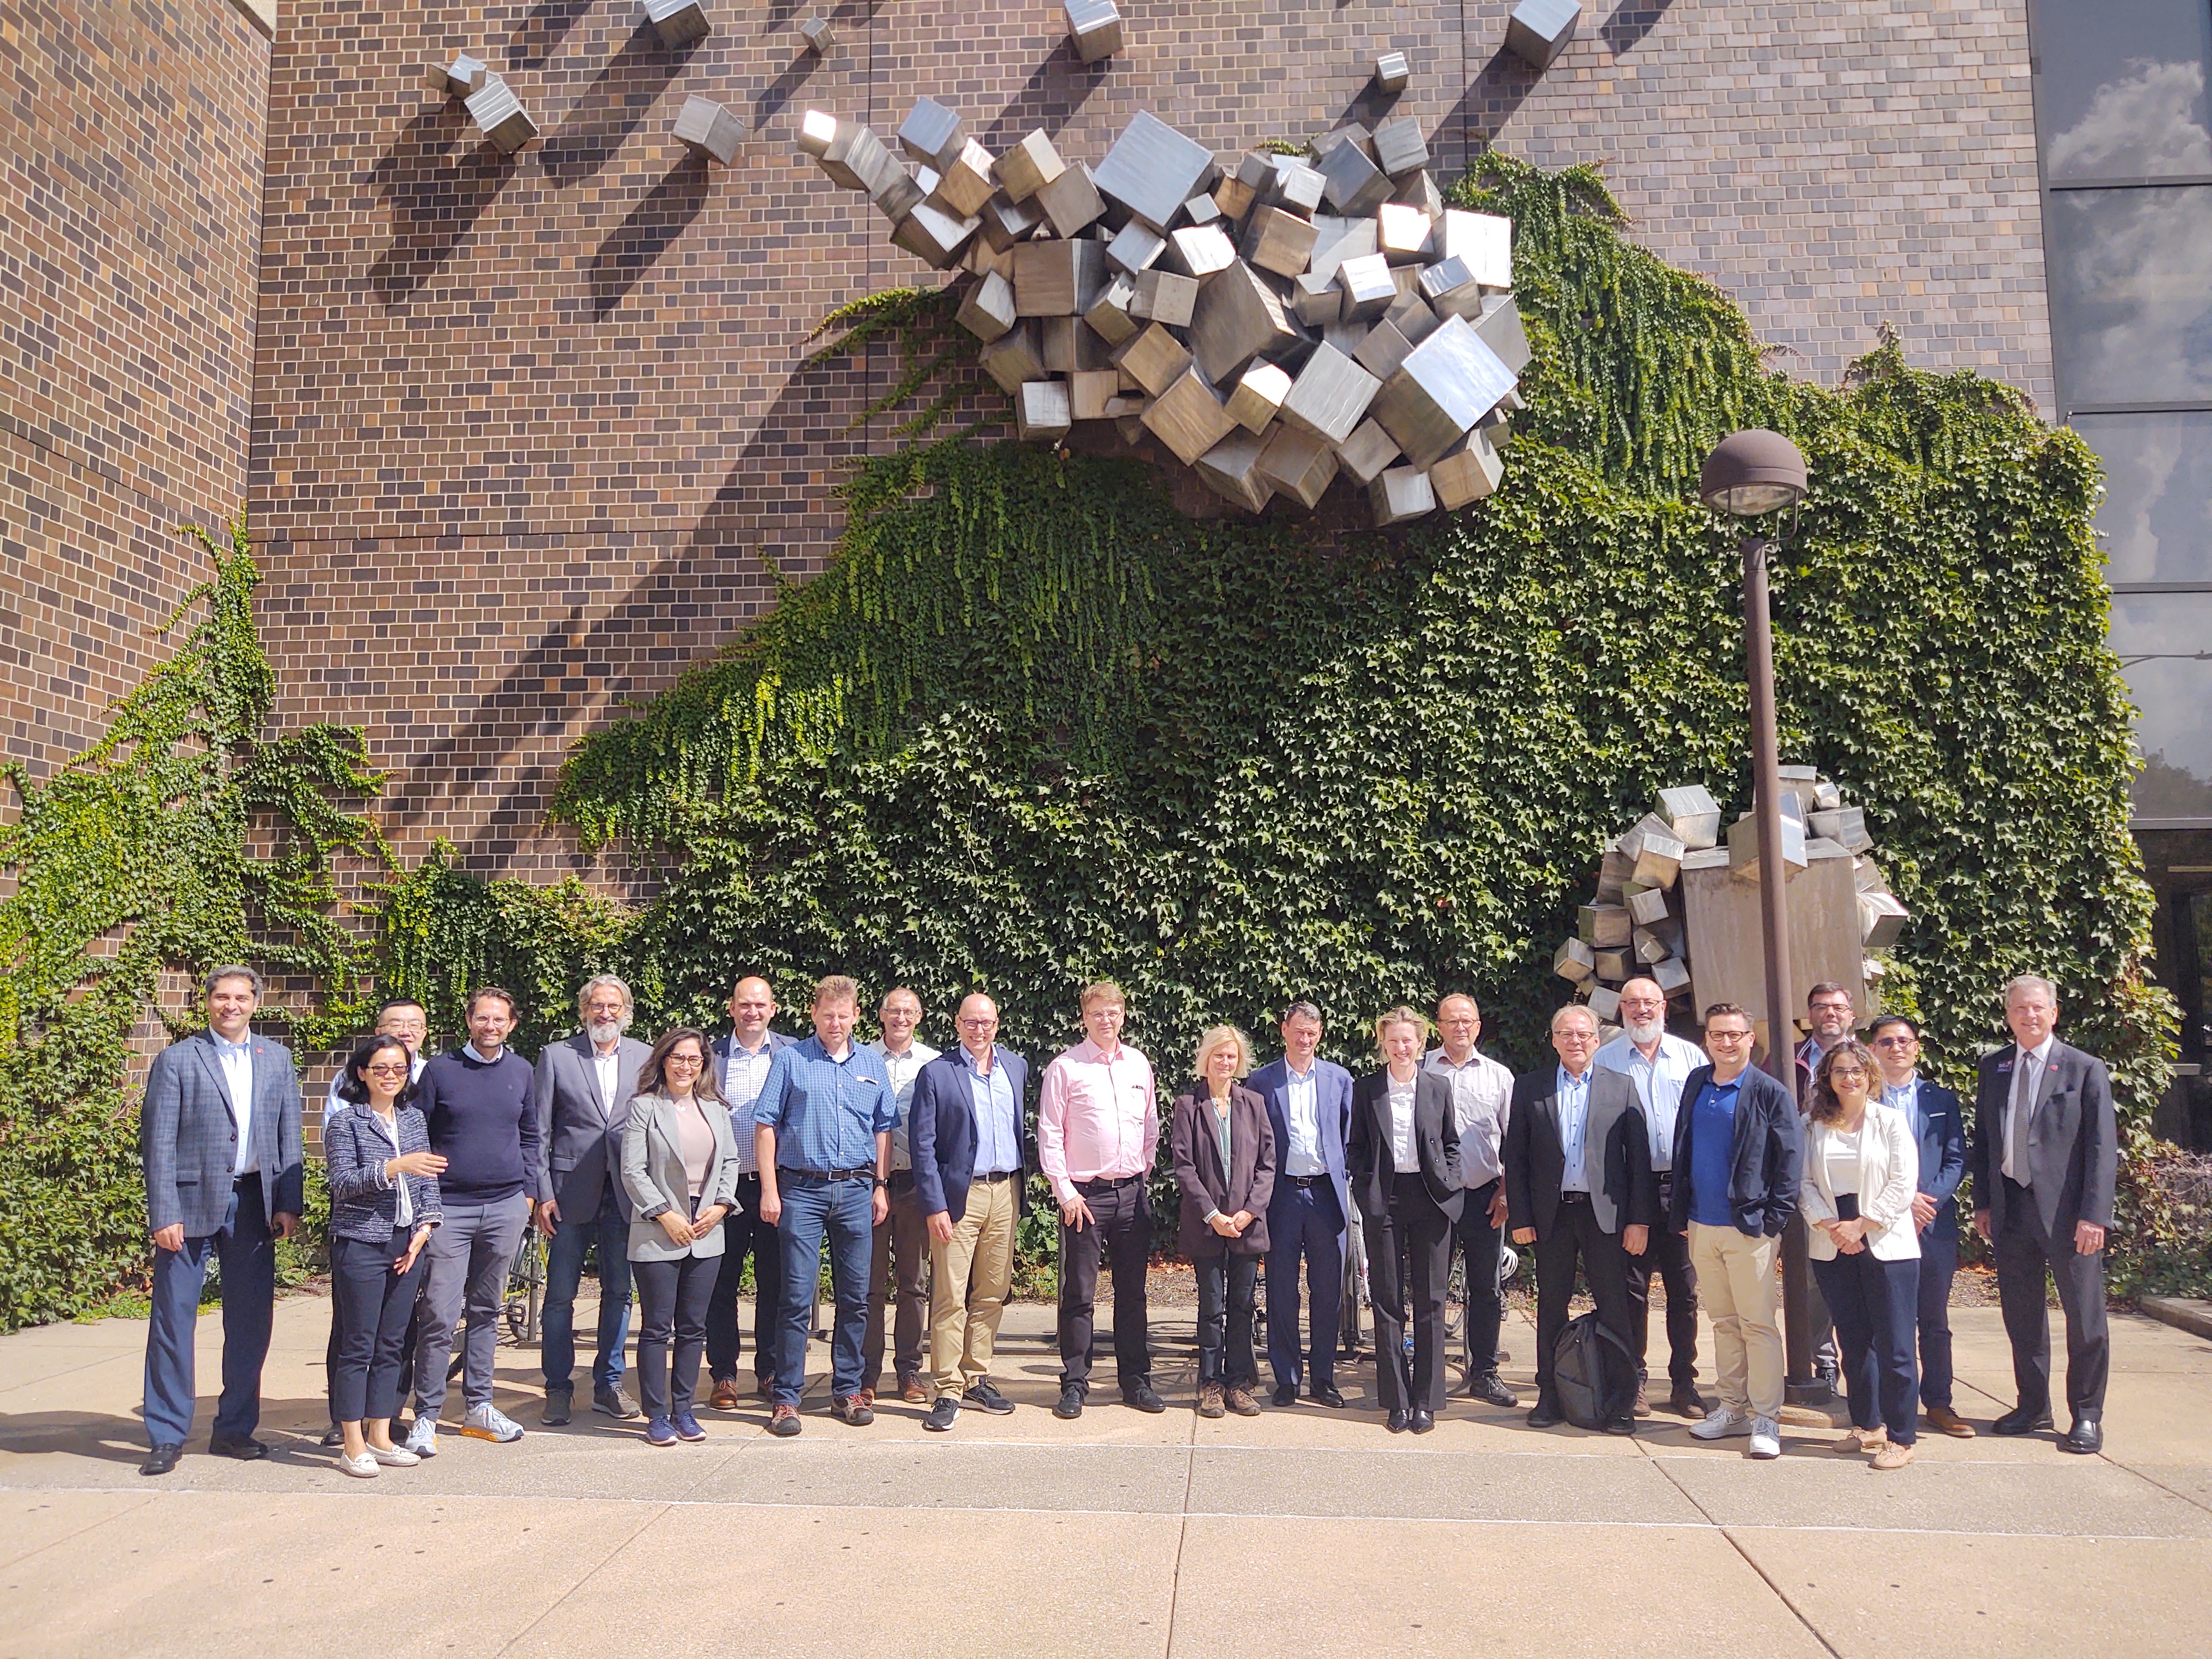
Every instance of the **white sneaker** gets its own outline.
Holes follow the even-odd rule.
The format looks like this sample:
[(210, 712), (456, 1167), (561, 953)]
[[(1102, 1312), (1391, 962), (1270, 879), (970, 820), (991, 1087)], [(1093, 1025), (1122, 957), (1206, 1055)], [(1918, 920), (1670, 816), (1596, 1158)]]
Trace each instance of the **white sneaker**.
[(366, 1451), (357, 1458), (341, 1450), (338, 1455), (337, 1463), (342, 1471), (355, 1478), (371, 1479), (377, 1477), (380, 1472), (378, 1460)]
[(417, 1466), (422, 1460), (418, 1455), (404, 1446), (396, 1446), (387, 1449), (370, 1445), (366, 1448), (368, 1455), (380, 1466), (403, 1468)]
[(1781, 1453), (1778, 1425), (1774, 1419), (1758, 1417), (1753, 1420), (1747, 1455), (1750, 1458), (1762, 1460), (1778, 1458)]
[(419, 1461), (434, 1457), (438, 1452), (434, 1439), (438, 1420), (434, 1417), (418, 1415), (414, 1420), (405, 1441), (405, 1449)]
[(494, 1406), (488, 1404), (470, 1409), (461, 1431), (466, 1437), (489, 1440), (501, 1443), (510, 1443), (523, 1437), (525, 1430), (503, 1414)]
[(1724, 1406), (1716, 1406), (1703, 1421), (1692, 1426), (1688, 1431), (1695, 1438), (1709, 1441), (1753, 1432), (1753, 1419)]

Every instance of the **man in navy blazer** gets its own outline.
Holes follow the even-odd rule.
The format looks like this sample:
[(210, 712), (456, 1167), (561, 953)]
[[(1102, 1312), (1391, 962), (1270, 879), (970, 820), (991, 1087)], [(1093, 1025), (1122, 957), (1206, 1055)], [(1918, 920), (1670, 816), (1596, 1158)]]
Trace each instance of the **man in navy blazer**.
[(141, 1111), (140, 1146), (155, 1261), (143, 1407), (151, 1449), (140, 1473), (156, 1476), (173, 1470), (191, 1427), (195, 1401), (194, 1341), (200, 1293), (210, 1255), (220, 1260), (224, 1334), (222, 1391), (209, 1449), (216, 1455), (249, 1461), (266, 1456), (268, 1447), (253, 1437), (260, 1409), (259, 1388), (273, 1321), (274, 1240), (293, 1233), (303, 1207), (301, 1098), (290, 1051), (251, 1030), (263, 983), (250, 967), (228, 963), (210, 970), (203, 983), (210, 1028), (171, 1045), (152, 1062)]
[(1917, 1026), (1905, 1016), (1892, 1013), (1878, 1017), (1869, 1028), (1869, 1041), (1883, 1073), (1882, 1103), (1902, 1112), (1915, 1131), (1918, 1146), (1918, 1174), (1913, 1214), (1921, 1248), (1917, 1315), (1922, 1411), (1930, 1427), (1954, 1437), (1972, 1438), (1976, 1431), (1953, 1409), (1953, 1345), (1948, 1315), (1948, 1297), (1958, 1261), (1959, 1230), (1955, 1194), (1965, 1172), (1966, 1143), (1961, 1105), (1954, 1091), (1921, 1078), (1916, 1067), (1922, 1049)]
[(915, 1200), (928, 1229), (932, 1261), (931, 1360), (937, 1396), (923, 1427), (940, 1433), (953, 1427), (963, 1403), (997, 1415), (1012, 1412), (1012, 1403), (989, 1381), (989, 1370), (1004, 1304), (1011, 1288), (1015, 1239), (1025, 1203), (1025, 1173), (1036, 1161), (1024, 1121), (1029, 1067), (1024, 1058), (995, 1043), (1000, 1012), (991, 997), (977, 993), (963, 1000), (955, 1018), (960, 1045), (925, 1064), (915, 1080), (908, 1126)]
[[(1269, 1247), (1266, 1259), (1267, 1348), (1278, 1406), (1295, 1405), (1303, 1379), (1314, 1401), (1335, 1408), (1345, 1403), (1334, 1379), (1344, 1279), (1344, 1244), (1349, 1212), (1345, 1144), (1352, 1109), (1352, 1080), (1346, 1068), (1316, 1057), (1324, 1026), (1318, 1007), (1304, 1000), (1291, 1004), (1279, 1024), (1285, 1056), (1254, 1071), (1246, 1083), (1266, 1103), (1277, 1147), (1278, 1171), (1267, 1216)], [(1310, 1292), (1310, 1338), (1301, 1354), (1299, 1267), (1304, 1260)]]

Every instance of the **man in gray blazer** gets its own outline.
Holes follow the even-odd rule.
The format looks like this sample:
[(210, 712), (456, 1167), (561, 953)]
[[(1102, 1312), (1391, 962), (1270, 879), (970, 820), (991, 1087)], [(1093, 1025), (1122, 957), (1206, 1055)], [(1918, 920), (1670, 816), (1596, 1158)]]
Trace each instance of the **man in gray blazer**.
[(588, 981), (578, 994), (581, 1030), (543, 1049), (537, 1063), (535, 1086), (543, 1158), (535, 1223), (549, 1243), (541, 1345), (546, 1395), (542, 1420), (552, 1426), (572, 1419), (574, 1304), (587, 1245), (597, 1242), (599, 1279), (598, 1347), (592, 1366), (594, 1410), (621, 1420), (638, 1415), (621, 1389), (629, 1317), (630, 1281), (627, 1245), (634, 1208), (621, 1178), (622, 1139), (629, 1104), (650, 1048), (625, 1035), (634, 1017), (634, 1000), (623, 980), (604, 973)]
[(250, 967), (228, 963), (212, 969), (203, 982), (209, 1029), (173, 1043), (153, 1061), (141, 1110), (140, 1147), (155, 1260), (143, 1407), (151, 1449), (140, 1473), (156, 1476), (173, 1470), (190, 1431), (195, 1404), (194, 1342), (200, 1293), (210, 1257), (219, 1258), (223, 1293), (222, 1388), (210, 1446), (212, 1454), (249, 1461), (266, 1456), (268, 1446), (252, 1437), (258, 1421), (260, 1380), (273, 1320), (274, 1241), (294, 1232), (303, 1207), (301, 1098), (290, 1052), (250, 1030), (263, 984)]
[(2045, 1275), (2055, 1280), (2065, 1319), (2069, 1355), (2066, 1385), (2072, 1425), (2057, 1444), (2066, 1451), (2094, 1455), (2103, 1445), (2101, 1419), (2110, 1362), (2102, 1255), (2113, 1217), (2118, 1127), (2109, 1077), (2102, 1061), (2055, 1038), (2058, 1007), (2055, 988), (2047, 979), (2023, 975), (2006, 986), (2006, 1019), (2015, 1042), (1983, 1058), (1978, 1069), (1975, 1128), (1969, 1155), (1977, 1230), (1993, 1249), (2003, 1320), (2013, 1352), (2018, 1403), (1992, 1425), (1999, 1435), (2022, 1435), (2052, 1427)]

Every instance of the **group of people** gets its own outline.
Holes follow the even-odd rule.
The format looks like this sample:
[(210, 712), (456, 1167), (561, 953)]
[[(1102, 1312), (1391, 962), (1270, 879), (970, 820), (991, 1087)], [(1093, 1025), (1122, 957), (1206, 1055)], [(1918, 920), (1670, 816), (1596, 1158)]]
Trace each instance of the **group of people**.
[[(1281, 1057), (1255, 1068), (1249, 1038), (1229, 1024), (1206, 1032), (1164, 1121), (1179, 1197), (1178, 1244), (1197, 1273), (1198, 1413), (1260, 1412), (1255, 1329), (1261, 1265), (1273, 1404), (1340, 1407), (1341, 1316), (1364, 1255), (1380, 1402), (1391, 1431), (1429, 1432), (1447, 1400), (1444, 1310), (1455, 1255), (1465, 1258), (1465, 1392), (1501, 1409), (1522, 1403), (1499, 1374), (1504, 1242), (1534, 1252), (1538, 1305), (1534, 1426), (1565, 1420), (1557, 1352), (1579, 1278), (1604, 1339), (1594, 1427), (1628, 1434), (1651, 1409), (1646, 1355), (1651, 1278), (1664, 1285), (1670, 1408), (1703, 1440), (1746, 1436), (1751, 1457), (1778, 1456), (1785, 1369), (1775, 1270), (1784, 1233), (1802, 1227), (1820, 1294), (1824, 1362), (1844, 1379), (1853, 1426), (1839, 1444), (1889, 1469), (1910, 1461), (1919, 1421), (1954, 1436), (1975, 1431), (1953, 1408), (1947, 1304), (1958, 1249), (1956, 1188), (1971, 1170), (1977, 1224), (1995, 1255), (2019, 1397), (2000, 1434), (2051, 1426), (2046, 1274), (2066, 1313), (2070, 1451), (2098, 1450), (2107, 1362), (2101, 1251), (2112, 1217), (2117, 1124), (2103, 1065), (2055, 1038), (2056, 990), (2030, 975), (2005, 988), (2010, 1042), (1982, 1060), (1971, 1139), (1957, 1097), (1918, 1075), (1919, 1032), (1903, 1015), (1882, 1015), (1860, 1041), (1848, 992), (1815, 987), (1793, 1088), (1752, 1066), (1753, 1021), (1733, 1004), (1705, 1009), (1701, 1047), (1667, 1030), (1665, 994), (1648, 979), (1622, 988), (1620, 1033), (1607, 1042), (1586, 1004), (1553, 1015), (1553, 1063), (1518, 1077), (1480, 1049), (1480, 1010), (1463, 994), (1376, 1021), (1376, 1068), (1359, 1077), (1321, 1057), (1323, 1018), (1304, 1000), (1284, 1011)], [(573, 1304), (593, 1246), (600, 1278), (591, 1409), (644, 1424), (650, 1445), (697, 1440), (701, 1359), (712, 1410), (738, 1410), (744, 1273), (753, 1272), (753, 1377), (774, 1435), (796, 1436), (825, 1240), (833, 1293), (830, 1413), (855, 1427), (872, 1420), (888, 1345), (896, 1395), (948, 1432), (963, 1409), (1012, 1413), (991, 1370), (1030, 1172), (1041, 1172), (1059, 1215), (1059, 1418), (1080, 1417), (1093, 1383), (1097, 1276), (1111, 1267), (1113, 1364), (1121, 1401), (1157, 1413), (1146, 1293), (1155, 1231), (1147, 1192), (1164, 1123), (1152, 1061), (1121, 1039), (1127, 1000), (1110, 981), (1081, 991), (1082, 1040), (1043, 1067), (1030, 1131), (1028, 1060), (998, 1042), (999, 1009), (980, 992), (959, 1004), (951, 1050), (921, 1042), (921, 1000), (903, 987), (882, 998), (874, 1040), (859, 1042), (860, 988), (842, 975), (816, 984), (805, 1039), (772, 1031), (777, 1005), (765, 980), (739, 980), (720, 1036), (686, 1026), (638, 1042), (629, 988), (602, 974), (579, 993), (580, 1030), (529, 1062), (507, 1047), (516, 1005), (494, 987), (469, 998), (465, 1043), (427, 1058), (425, 1010), (392, 1000), (332, 1085), (321, 1134), (331, 1194), (330, 1445), (359, 1477), (434, 1455), (457, 1335), (464, 1436), (509, 1443), (525, 1431), (494, 1402), (492, 1366), (507, 1273), (528, 1226), (546, 1237), (544, 1422), (572, 1420), (576, 1357)], [(252, 969), (225, 965), (204, 981), (209, 1026), (155, 1058), (141, 1120), (155, 1264), (145, 1391), (149, 1475), (174, 1468), (193, 1416), (192, 1325), (207, 1262), (221, 1260), (225, 1347), (212, 1453), (258, 1458), (259, 1375), (270, 1338), (275, 1241), (296, 1228), (304, 1197), (300, 1089), (289, 1052), (251, 1030), (262, 986)], [(1714, 1324), (1718, 1400), (1697, 1387), (1698, 1304)], [(622, 1390), (634, 1287), (638, 1405)], [(391, 1430), (410, 1391), (414, 1419), (403, 1441)]]

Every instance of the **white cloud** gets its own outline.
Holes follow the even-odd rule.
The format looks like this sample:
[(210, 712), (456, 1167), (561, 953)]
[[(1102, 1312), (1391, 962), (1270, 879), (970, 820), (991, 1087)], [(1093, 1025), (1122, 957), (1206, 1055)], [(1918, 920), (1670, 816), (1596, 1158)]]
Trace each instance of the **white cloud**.
[(2136, 58), (2129, 62), (2133, 76), (2099, 87), (2082, 119), (2050, 142), (2047, 158), (2051, 176), (2131, 177), (2212, 171), (2212, 134), (2195, 119), (2196, 108), (2206, 88), (2203, 67), (2195, 63), (2166, 64)]

